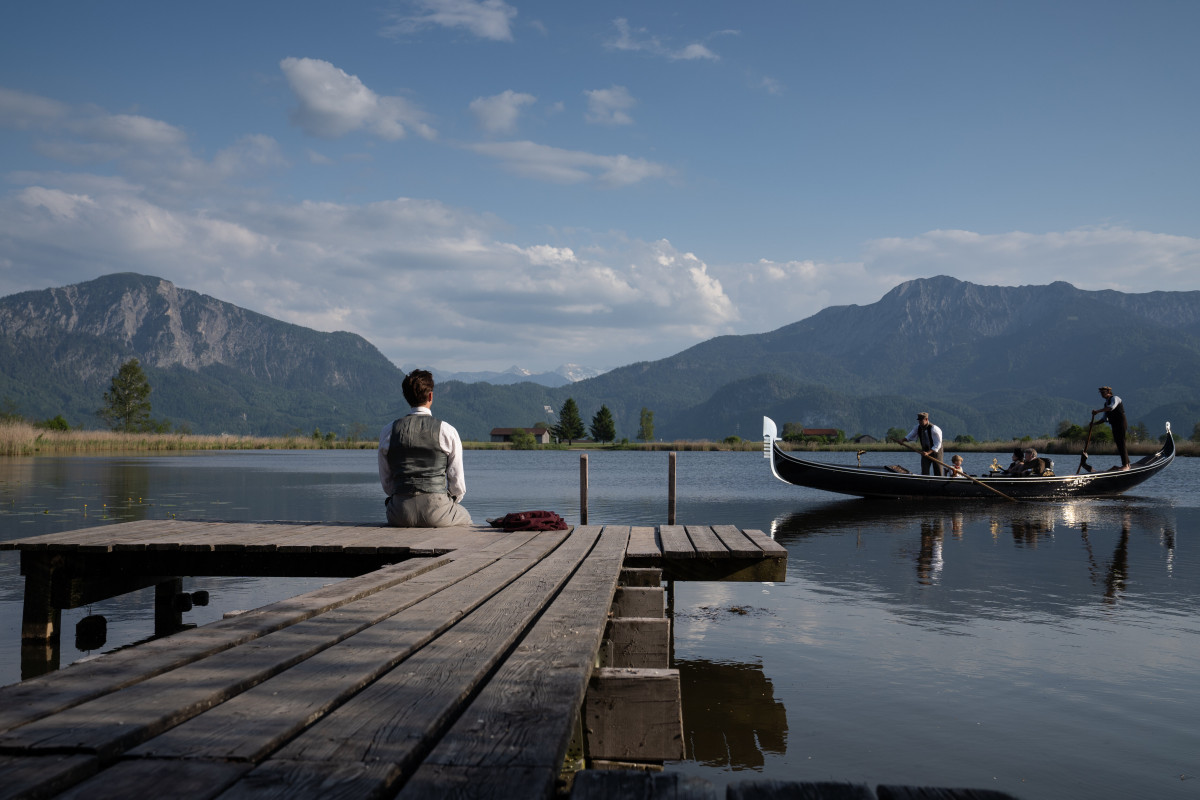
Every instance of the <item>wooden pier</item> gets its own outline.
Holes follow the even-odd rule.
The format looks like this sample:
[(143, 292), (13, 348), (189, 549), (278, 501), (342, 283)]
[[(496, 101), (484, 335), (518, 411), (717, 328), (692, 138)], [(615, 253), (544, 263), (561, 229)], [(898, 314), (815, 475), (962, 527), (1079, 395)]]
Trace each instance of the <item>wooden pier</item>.
[[(670, 633), (662, 584), (677, 580), (782, 581), (786, 574), (787, 551), (761, 532), (726, 526), (577, 526), (567, 531), (501, 533), (487, 527), (423, 530), (356, 525), (161, 521), (126, 523), (1, 543), (0, 548), (19, 550), (26, 580), (22, 651), (45, 673), (0, 690), (0, 798), (366, 798), (603, 798), (883, 800), (1001, 800), (1011, 796), (993, 791), (750, 780), (719, 790), (707, 781), (654, 769), (684, 756), (678, 670), (669, 669)], [(54, 670), (61, 610), (154, 584), (156, 627), (163, 635), (180, 628), (180, 575), (312, 576), (345, 577), (316, 591)]]
[(423, 530), (355, 526), (186, 522), (170, 520), (127, 523), (3, 543), (20, 551), (26, 584), (22, 647), (47, 649), (59, 635), (59, 610), (155, 584), (158, 622), (177, 623), (176, 588), (179, 575), (283, 575), (352, 576), (305, 595), (109, 654), (0, 689), (0, 796), (127, 797), (165, 794), (174, 797), (425, 797), (459, 793), (518, 798), (552, 796), (573, 741), (580, 761), (607, 765), (683, 758), (677, 671), (669, 669), (662, 582), (676, 579), (783, 580), (787, 551), (760, 532), (719, 526), (578, 526), (566, 531), (501, 533), (487, 527)]

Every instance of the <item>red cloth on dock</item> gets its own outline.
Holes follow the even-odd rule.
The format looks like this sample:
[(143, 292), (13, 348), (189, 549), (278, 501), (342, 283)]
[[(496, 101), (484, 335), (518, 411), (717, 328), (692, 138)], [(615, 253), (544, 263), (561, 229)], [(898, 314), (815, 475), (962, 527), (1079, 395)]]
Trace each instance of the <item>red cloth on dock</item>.
[(509, 513), (502, 517), (487, 520), (494, 527), (503, 528), (505, 532), (524, 531), (542, 531), (565, 530), (569, 527), (563, 518), (554, 512), (543, 510), (533, 510), (535, 511), (515, 512)]

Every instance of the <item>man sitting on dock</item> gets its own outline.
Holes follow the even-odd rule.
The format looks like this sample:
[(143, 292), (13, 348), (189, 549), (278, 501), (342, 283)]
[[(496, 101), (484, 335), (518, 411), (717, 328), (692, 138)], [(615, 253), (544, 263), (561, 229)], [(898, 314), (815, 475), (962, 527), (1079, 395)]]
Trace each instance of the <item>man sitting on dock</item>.
[(434, 417), (430, 409), (433, 399), (434, 379), (430, 372), (417, 369), (408, 374), (402, 383), (404, 397), (411, 407), (409, 413), (385, 427), (381, 432), (378, 456), (378, 469), (382, 487), (388, 497), (385, 502), (388, 524), (397, 527), (451, 527), (471, 524), (470, 514), (460, 503), (466, 492), (461, 439), (453, 426)]

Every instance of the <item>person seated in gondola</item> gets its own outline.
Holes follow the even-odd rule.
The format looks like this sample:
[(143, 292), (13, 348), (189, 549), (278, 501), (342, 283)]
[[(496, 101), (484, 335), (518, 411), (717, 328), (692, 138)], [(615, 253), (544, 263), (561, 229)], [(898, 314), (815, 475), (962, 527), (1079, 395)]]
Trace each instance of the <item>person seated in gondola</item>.
[(1022, 448), (1015, 448), (1012, 452), (1011, 461), (1009, 465), (998, 474), (1001, 476), (1020, 476), (1024, 469), (1024, 452)]
[(952, 457), (949, 470), (947, 476), (952, 478), (959, 477), (966, 477), (966, 473), (964, 472), (962, 467), (963, 463), (963, 458), (960, 454), (956, 454)]
[(1032, 448), (1027, 448), (1023, 450), (1023, 457), (1021, 467), (1019, 474), (1022, 476), (1031, 476), (1040, 477), (1053, 475), (1052, 468), (1052, 462), (1045, 458), (1038, 456), (1036, 450)]

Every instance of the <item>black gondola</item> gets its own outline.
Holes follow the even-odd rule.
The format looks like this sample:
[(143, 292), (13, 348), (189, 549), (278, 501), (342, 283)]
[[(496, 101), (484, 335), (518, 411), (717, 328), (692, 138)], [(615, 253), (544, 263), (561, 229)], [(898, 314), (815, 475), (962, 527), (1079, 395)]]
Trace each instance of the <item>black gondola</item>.
[(769, 418), (763, 417), (764, 454), (771, 462), (773, 474), (782, 481), (795, 485), (862, 497), (904, 498), (975, 499), (995, 500), (999, 495), (1014, 499), (1059, 499), (1118, 495), (1149, 479), (1167, 467), (1175, 457), (1174, 441), (1168, 422), (1162, 449), (1132, 464), (1130, 469), (1039, 477), (997, 477), (953, 478), (897, 472), (887, 466), (847, 465), (819, 462), (800, 458), (780, 450), (776, 424)]

